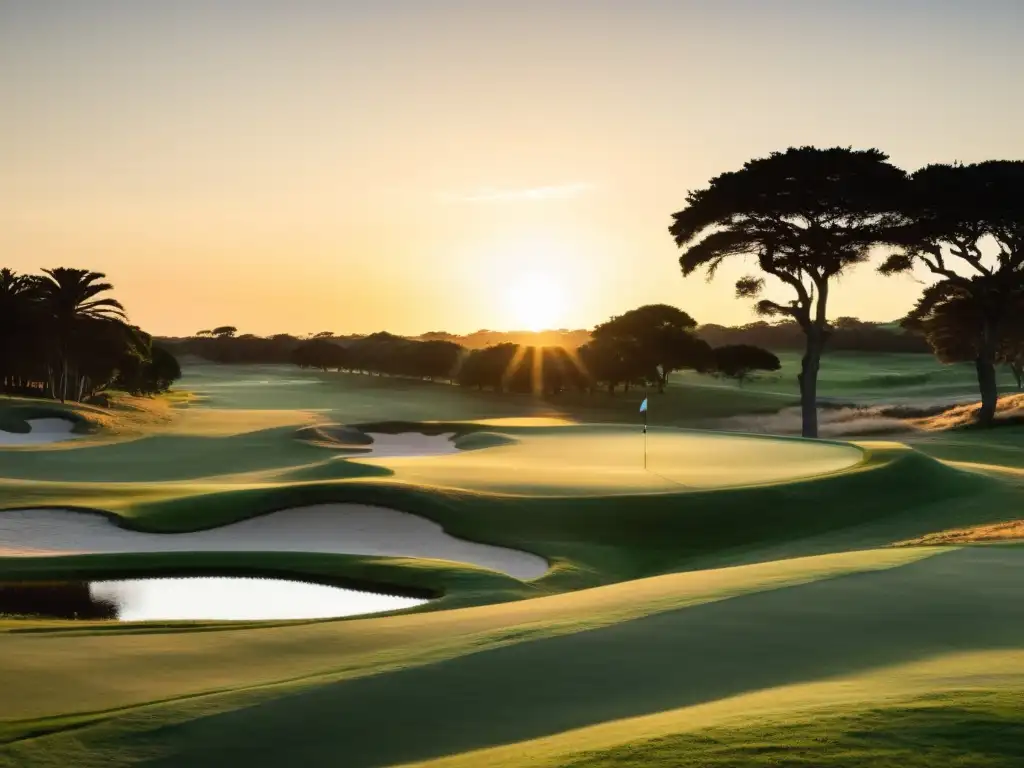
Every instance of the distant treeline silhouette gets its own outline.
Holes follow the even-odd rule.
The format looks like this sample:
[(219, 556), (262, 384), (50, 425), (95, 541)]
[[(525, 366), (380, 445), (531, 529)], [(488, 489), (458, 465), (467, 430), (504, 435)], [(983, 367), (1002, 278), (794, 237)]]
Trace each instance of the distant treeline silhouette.
[[(191, 355), (215, 362), (229, 363), (280, 364), (293, 362), (292, 353), (298, 346), (312, 340), (327, 340), (338, 345), (349, 347), (366, 338), (379, 337), (380, 333), (369, 336), (336, 334), (326, 331), (304, 337), (286, 334), (263, 337), (250, 334), (238, 335), (235, 326), (224, 326), (185, 338), (163, 337), (158, 340), (180, 356)], [(838, 318), (828, 345), (828, 351), (932, 353), (932, 349), (923, 334), (908, 331), (894, 323), (881, 324), (850, 318)], [(792, 321), (768, 322), (763, 320), (733, 327), (711, 324), (698, 325), (693, 334), (714, 347), (728, 345), (749, 345), (779, 351), (803, 349), (804, 337), (798, 324)], [(536, 332), (479, 331), (463, 336), (441, 332), (432, 332), (413, 337), (401, 337), (411, 341), (448, 341), (468, 351), (507, 344), (526, 347), (559, 347), (577, 349), (592, 340), (591, 330)]]
[[(831, 332), (826, 351), (840, 351), (874, 353), (922, 353), (929, 354), (933, 351), (923, 334), (910, 332), (896, 324), (883, 324), (862, 321), (851, 317), (840, 317), (831, 326)], [(729, 327), (709, 324), (700, 326), (697, 331), (698, 336), (714, 346), (725, 344), (749, 344), (779, 351), (787, 350), (803, 350), (805, 343), (805, 336), (799, 324), (794, 321), (769, 322), (762, 320), (736, 327)]]
[(686, 312), (661, 303), (631, 310), (577, 336), (587, 341), (575, 347), (527, 345), (506, 341), (474, 350), (434, 333), (411, 339), (383, 332), (363, 337), (338, 337), (324, 331), (302, 340), (284, 334), (265, 338), (248, 335), (238, 336), (236, 327), (223, 325), (186, 340), (166, 341), (180, 353), (194, 354), (218, 362), (280, 363), (286, 361), (305, 368), (445, 381), (467, 387), (505, 392), (556, 394), (566, 390), (593, 391), (599, 388), (613, 394), (620, 388), (645, 385), (663, 391), (669, 373), (684, 369), (735, 379), (741, 383), (760, 371), (777, 371), (780, 366), (777, 356), (752, 344), (727, 344), (713, 347), (698, 336), (696, 323)]
[(112, 288), (103, 274), (86, 270), (59, 267), (44, 270), (40, 276), (19, 274), (8, 268), (0, 268), (0, 393), (79, 401), (91, 399), (106, 389), (119, 389), (135, 394), (152, 394), (164, 391), (182, 374), (177, 361), (169, 351), (153, 343), (150, 336), (128, 322), (123, 307), (117, 300), (106, 295)]

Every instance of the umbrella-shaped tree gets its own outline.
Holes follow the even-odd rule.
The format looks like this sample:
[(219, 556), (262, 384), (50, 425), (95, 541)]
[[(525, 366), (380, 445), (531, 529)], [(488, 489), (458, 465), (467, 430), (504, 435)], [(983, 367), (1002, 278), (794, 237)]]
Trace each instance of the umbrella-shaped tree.
[(1024, 161), (991, 161), (969, 165), (930, 165), (914, 173), (901, 205), (901, 223), (892, 229), (891, 242), (902, 249), (879, 267), (883, 274), (902, 273), (921, 266), (939, 280), (925, 291), (915, 313), (923, 318), (938, 310), (940, 317), (965, 316), (970, 338), (963, 340), (973, 351), (981, 398), (978, 420), (983, 424), (990, 424), (995, 414), (998, 394), (995, 369), (1006, 324), (1012, 321), (1024, 292)]
[(827, 309), (834, 278), (868, 258), (871, 247), (885, 241), (893, 210), (906, 182), (904, 172), (887, 162), (887, 156), (879, 150), (801, 147), (747, 162), (740, 170), (714, 177), (706, 188), (688, 193), (686, 207), (674, 215), (670, 231), (682, 252), (680, 262), (684, 277), (705, 269), (710, 279), (724, 260), (746, 258), (755, 260), (761, 274), (740, 278), (735, 287), (739, 298), (757, 298), (766, 286), (766, 276), (792, 293), (789, 302), (763, 298), (755, 305), (759, 315), (792, 317), (807, 339), (799, 376), (804, 436), (817, 437), (816, 389), (821, 356), (830, 332)]

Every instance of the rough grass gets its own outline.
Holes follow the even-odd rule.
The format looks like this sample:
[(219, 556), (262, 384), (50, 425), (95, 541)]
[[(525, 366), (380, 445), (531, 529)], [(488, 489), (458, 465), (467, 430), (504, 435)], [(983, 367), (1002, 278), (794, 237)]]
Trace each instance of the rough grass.
[(993, 524), (935, 532), (903, 543), (909, 546), (928, 545), (944, 545), (981, 542), (999, 542), (1024, 541), (1024, 518)]
[[(975, 402), (964, 405), (953, 407), (939, 414), (909, 421), (914, 428), (936, 431), (976, 426), (976, 418), (980, 405)], [(1019, 394), (1005, 394), (997, 400), (996, 421), (1004, 423), (1018, 423), (1024, 420), (1024, 393)]]

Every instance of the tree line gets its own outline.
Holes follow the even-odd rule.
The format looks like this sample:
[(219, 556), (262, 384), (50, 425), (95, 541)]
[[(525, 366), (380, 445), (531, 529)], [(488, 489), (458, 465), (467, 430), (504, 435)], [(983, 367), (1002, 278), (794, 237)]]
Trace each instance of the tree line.
[[(190, 337), (160, 337), (158, 342), (179, 356), (192, 355), (220, 363), (285, 364), (292, 362), (292, 352), (297, 346), (311, 339), (325, 339), (349, 347), (366, 336), (353, 334), (347, 335), (326, 331), (300, 336), (285, 333), (263, 337), (248, 333), (239, 334), (236, 326), (226, 325), (200, 331)], [(828, 348), (833, 351), (932, 353), (931, 347), (921, 334), (894, 325), (869, 322), (850, 317), (841, 317), (835, 321)], [(694, 331), (695, 335), (715, 347), (730, 345), (758, 346), (771, 350), (794, 350), (803, 348), (804, 336), (798, 324), (789, 320), (757, 321), (731, 328), (716, 324), (700, 324)], [(593, 339), (591, 330), (580, 329), (572, 331), (534, 332), (505, 332), (482, 330), (466, 335), (460, 335), (437, 331), (407, 338), (412, 341), (449, 341), (471, 351), (508, 343), (524, 347), (562, 347), (576, 349)]]
[(87, 270), (60, 267), (44, 270), (38, 275), (19, 274), (8, 268), (0, 268), (0, 393), (86, 402), (110, 387), (136, 394), (151, 394), (166, 391), (181, 374), (177, 360), (168, 350), (152, 343), (152, 337), (130, 323), (120, 302), (108, 295), (113, 288), (103, 274)]
[[(925, 337), (920, 333), (893, 323), (887, 324), (863, 321), (853, 317), (840, 317), (831, 323), (831, 334), (828, 340), (827, 351), (839, 351), (873, 353), (909, 353), (932, 354), (932, 349)], [(726, 344), (747, 344), (764, 347), (773, 350), (799, 350), (804, 347), (805, 337), (800, 325), (795, 321), (787, 319), (768, 321), (762, 319), (736, 327), (729, 327), (716, 324), (705, 324), (698, 327), (696, 335), (715, 346)]]
[[(881, 248), (889, 253), (877, 270), (884, 276), (913, 272), (931, 279), (916, 305), (903, 320), (904, 327), (920, 332), (941, 360), (974, 362), (981, 400), (977, 421), (990, 426), (997, 404), (996, 364), (1011, 364), (1019, 376), (1022, 346), (1021, 317), (1024, 299), (1024, 161), (995, 160), (972, 164), (931, 164), (910, 174), (888, 162), (889, 157), (877, 149), (800, 147), (746, 162), (740, 169), (722, 174), (687, 195), (685, 207), (673, 215), (669, 231), (681, 252), (679, 259), (684, 278), (703, 271), (710, 279), (725, 260), (745, 259), (756, 265), (756, 272), (738, 279), (734, 289), (738, 298), (756, 300), (755, 309), (762, 316), (781, 317), (797, 325), (804, 337), (802, 366), (798, 379), (805, 436), (817, 436), (817, 381), (821, 357), (836, 331), (828, 316), (828, 303), (840, 277)], [(786, 299), (764, 297), (768, 287), (784, 290)]]
[(452, 341), (410, 339), (382, 332), (361, 338), (342, 341), (321, 333), (296, 345), (290, 354), (291, 362), (300, 367), (448, 381), (461, 386), (495, 391), (555, 395), (567, 390), (590, 392), (601, 389), (610, 393), (640, 385), (663, 391), (671, 372), (685, 369), (732, 378), (741, 383), (760, 372), (779, 370), (779, 359), (766, 349), (744, 344), (713, 347), (695, 335), (696, 323), (684, 310), (661, 304), (634, 309), (597, 326), (591, 333), (591, 340), (575, 349), (559, 346), (528, 346), (506, 342), (479, 349), (468, 349)]

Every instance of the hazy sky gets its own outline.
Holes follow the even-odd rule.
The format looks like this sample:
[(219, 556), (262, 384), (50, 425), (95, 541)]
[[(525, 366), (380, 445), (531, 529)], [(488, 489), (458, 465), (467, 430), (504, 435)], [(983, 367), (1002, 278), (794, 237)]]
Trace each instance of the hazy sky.
[[(723, 270), (715, 284), (681, 276), (667, 225), (689, 190), (751, 158), (793, 145), (879, 147), (908, 170), (933, 161), (1024, 158), (1024, 2), (924, 0), (537, 0), (190, 1), (0, 0), (0, 264), (31, 272), (43, 266), (83, 266), (108, 273), (133, 320), (156, 334), (186, 333), (226, 322), (250, 332), (468, 331), (545, 323), (581, 328), (643, 303), (666, 302), (683, 307), (702, 322), (740, 323), (754, 319), (749, 303), (732, 298), (732, 279), (745, 269)], [(884, 280), (863, 266), (835, 290), (833, 313), (889, 320), (905, 313), (921, 288), (909, 277)]]

